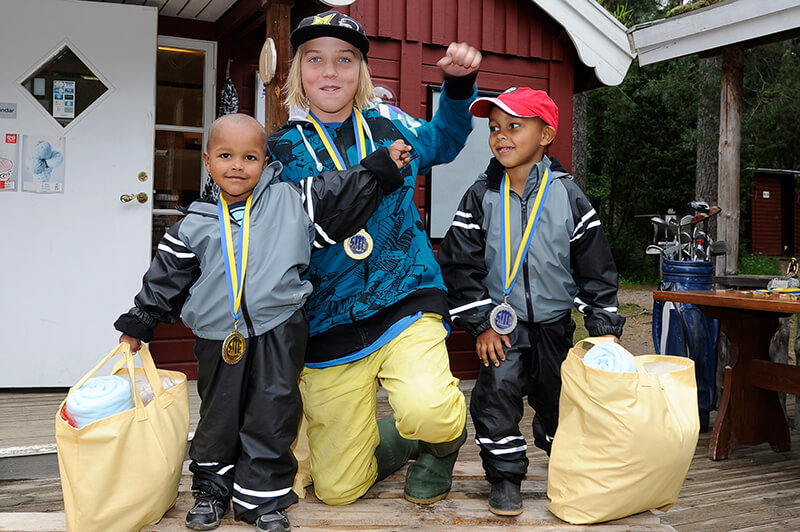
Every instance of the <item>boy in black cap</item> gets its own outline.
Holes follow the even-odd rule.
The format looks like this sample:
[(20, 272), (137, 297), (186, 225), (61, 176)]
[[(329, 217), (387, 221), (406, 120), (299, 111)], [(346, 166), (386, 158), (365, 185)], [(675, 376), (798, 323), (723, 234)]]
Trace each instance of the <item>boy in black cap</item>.
[(483, 364), (471, 396), (470, 407), (486, 478), (492, 484), (488, 509), (498, 515), (518, 515), (523, 511), (520, 484), (527, 471), (526, 442), (519, 429), (525, 394), (534, 410), (533, 432), (535, 445), (549, 453), (558, 422), (558, 407), (561, 384), (560, 367), (573, 343), (575, 324), (570, 316), (573, 305), (582, 313), (590, 336), (620, 336), (625, 319), (617, 313), (617, 270), (597, 214), (582, 191), (560, 165), (543, 154), (554, 139), (558, 125), (558, 108), (546, 92), (527, 88), (511, 89), (495, 98), (478, 98), (469, 109), (474, 116), (489, 118), (489, 144), (494, 156), (485, 173), (466, 192), (438, 252), (454, 321), (476, 337), (476, 351)]
[[(452, 43), (438, 64), (445, 78), (437, 112), (427, 124), (393, 106), (376, 102), (367, 64), (369, 41), (360, 22), (334, 10), (303, 19), (290, 36), (295, 53), (284, 90), (286, 107), (290, 110), (290, 120), (269, 139), (272, 156), (285, 165), (280, 179), (297, 181), (310, 174), (354, 165), (371, 152), (400, 138), (413, 147), (411, 163), (402, 170), (404, 184), (399, 191), (386, 196), (360, 232), (341, 244), (314, 254), (307, 275), (316, 288), (306, 305), (310, 321), (310, 340), (300, 384), (311, 452), (311, 472), (317, 497), (329, 504), (348, 504), (359, 498), (376, 482), (401, 467), (411, 457), (416, 457), (406, 476), (404, 495), (410, 502), (431, 503), (446, 497), (451, 487), (453, 466), (465, 436), (466, 408), (464, 396), (450, 370), (443, 317), (448, 311), (444, 282), (413, 198), (417, 175), (427, 173), (433, 165), (453, 161), (472, 129), (468, 107), (477, 93), (474, 83), (482, 55), (466, 43)], [(396, 417), (376, 421), (375, 403), (379, 383), (387, 392)]]

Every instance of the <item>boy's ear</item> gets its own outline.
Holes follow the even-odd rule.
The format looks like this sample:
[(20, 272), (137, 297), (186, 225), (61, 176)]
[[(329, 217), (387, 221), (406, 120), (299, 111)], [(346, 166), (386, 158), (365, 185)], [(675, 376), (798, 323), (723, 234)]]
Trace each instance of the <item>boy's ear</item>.
[(207, 152), (203, 152), (203, 159), (205, 168), (208, 173), (210, 173), (209, 160), (209, 156)]
[(541, 140), (540, 144), (543, 146), (547, 146), (551, 144), (554, 140), (556, 135), (556, 130), (552, 126), (544, 124), (546, 125), (542, 129), (542, 133)]

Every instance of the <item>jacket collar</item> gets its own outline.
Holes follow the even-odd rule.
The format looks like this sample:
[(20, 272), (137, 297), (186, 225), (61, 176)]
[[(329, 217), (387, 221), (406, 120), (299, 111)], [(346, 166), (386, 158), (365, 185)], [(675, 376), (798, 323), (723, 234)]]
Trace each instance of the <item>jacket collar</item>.
[[(542, 161), (533, 166), (528, 176), (528, 181), (526, 184), (526, 194), (529, 189), (529, 184), (533, 176), (535, 176), (534, 187), (538, 185), (545, 167), (549, 164), (552, 179), (556, 179), (564, 176), (569, 175), (559, 161), (554, 156), (552, 159), (544, 155)], [(505, 169), (496, 158), (492, 157), (485, 172), (488, 188), (495, 190), (499, 190), (501, 185)]]
[[(283, 167), (279, 161), (273, 161), (263, 170), (260, 179), (253, 191), (253, 204), (257, 203), (271, 184), (279, 181), (279, 177)], [(217, 203), (204, 199), (193, 202), (187, 209), (179, 209), (187, 214), (192, 213), (217, 217)]]

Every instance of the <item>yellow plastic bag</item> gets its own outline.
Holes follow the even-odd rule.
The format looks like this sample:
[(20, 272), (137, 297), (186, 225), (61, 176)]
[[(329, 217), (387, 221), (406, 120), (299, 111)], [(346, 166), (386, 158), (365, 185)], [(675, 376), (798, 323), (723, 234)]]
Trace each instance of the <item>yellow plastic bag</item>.
[[(128, 344), (120, 344), (68, 392), (73, 393), (113, 357), (123, 353), (125, 367), (115, 373), (130, 377), (136, 407), (91, 423), (78, 429), (66, 422), (60, 415), (67, 399), (62, 402), (56, 417), (56, 438), (59, 466), (68, 532), (140, 531), (145, 526), (158, 522), (166, 511), (175, 504), (187, 443), (189, 420), (188, 388), (185, 374), (175, 371), (157, 370), (147, 347), (143, 344), (139, 354), (143, 366), (135, 368)], [(156, 398), (145, 406), (136, 390), (135, 374), (145, 374)], [(169, 377), (178, 383), (164, 391), (160, 376)]]
[(562, 382), (559, 411), (559, 425), (552, 445), (548, 477), (548, 509), (559, 518), (573, 524), (587, 524), (617, 519), (651, 509), (668, 510), (676, 501), (696, 448), (699, 432), (697, 392), (693, 360), (681, 357), (649, 355), (635, 357), (638, 373), (614, 373), (587, 367), (581, 358), (592, 345), (604, 340), (590, 337), (579, 342), (570, 351), (561, 368)]

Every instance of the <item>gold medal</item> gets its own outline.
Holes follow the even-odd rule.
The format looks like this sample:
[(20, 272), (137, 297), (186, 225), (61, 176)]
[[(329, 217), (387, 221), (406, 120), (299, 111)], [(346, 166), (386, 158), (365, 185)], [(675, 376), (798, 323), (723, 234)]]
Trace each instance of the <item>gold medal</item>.
[(224, 339), (222, 347), (222, 357), (224, 362), (230, 365), (235, 365), (243, 358), (245, 350), (246, 342), (245, 337), (236, 328)]
[(357, 233), (347, 239), (343, 242), (345, 253), (354, 260), (364, 260), (371, 254), (373, 247), (373, 242), (372, 238), (366, 230), (362, 229)]

